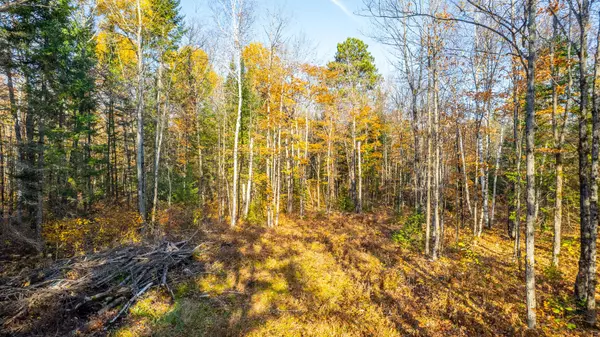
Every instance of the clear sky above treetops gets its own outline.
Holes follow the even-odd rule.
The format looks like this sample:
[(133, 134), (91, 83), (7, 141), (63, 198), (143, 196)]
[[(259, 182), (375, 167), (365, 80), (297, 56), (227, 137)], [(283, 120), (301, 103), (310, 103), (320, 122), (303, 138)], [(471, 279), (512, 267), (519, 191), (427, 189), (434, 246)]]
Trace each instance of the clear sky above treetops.
[[(369, 37), (370, 28), (369, 19), (355, 15), (362, 7), (362, 0), (254, 0), (255, 10), (252, 40), (265, 42), (263, 25), (268, 21), (268, 12), (281, 12), (289, 21), (286, 31), (286, 36), (303, 36), (313, 45), (315, 55), (311, 56), (315, 63), (323, 65), (334, 58), (337, 44), (349, 37), (359, 38), (369, 45), (369, 50), (374, 57), (376, 65), (380, 73), (386, 76), (391, 72), (393, 67), (388, 62), (389, 56), (384, 47)], [(212, 14), (209, 5), (210, 0), (181, 0), (181, 9), (187, 20), (205, 22), (209, 26), (213, 25)]]

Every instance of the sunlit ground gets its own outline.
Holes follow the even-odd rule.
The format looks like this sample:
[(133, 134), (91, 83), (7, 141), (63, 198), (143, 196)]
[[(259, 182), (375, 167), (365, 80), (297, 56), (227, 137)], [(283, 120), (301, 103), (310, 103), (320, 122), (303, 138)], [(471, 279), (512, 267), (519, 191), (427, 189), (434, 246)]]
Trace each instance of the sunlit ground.
[[(126, 321), (110, 334), (114, 336), (404, 336), (478, 336), (525, 335), (524, 273), (513, 260), (512, 243), (501, 229), (486, 232), (475, 244), (467, 244), (469, 229), (465, 228), (459, 241), (455, 242), (454, 228), (448, 228), (444, 257), (436, 262), (429, 261), (422, 255), (422, 244), (417, 236), (405, 241), (392, 240), (393, 233), (403, 227), (403, 218), (385, 214), (360, 216), (336, 214), (331, 216), (314, 215), (304, 220), (284, 219), (275, 230), (246, 225), (236, 231), (216, 230), (209, 236), (212, 249), (196, 258), (207, 264), (206, 272), (194, 277), (192, 281), (174, 286), (175, 301), (165, 292), (151, 291), (132, 308)], [(551, 232), (539, 230), (537, 256), (538, 334), (552, 336), (589, 335), (591, 331), (582, 329), (581, 317), (570, 297), (576, 266), (577, 241), (568, 236), (564, 240), (560, 271), (549, 269)]]

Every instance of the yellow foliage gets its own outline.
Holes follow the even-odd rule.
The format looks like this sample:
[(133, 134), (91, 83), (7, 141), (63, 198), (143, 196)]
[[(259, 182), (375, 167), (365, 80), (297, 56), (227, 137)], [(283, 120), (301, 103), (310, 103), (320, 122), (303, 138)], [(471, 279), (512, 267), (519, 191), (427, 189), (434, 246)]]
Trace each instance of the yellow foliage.
[(139, 232), (142, 221), (137, 212), (129, 210), (119, 209), (103, 209), (96, 214), (91, 218), (75, 218), (49, 221), (43, 225), (43, 234), (44, 240), (49, 247), (56, 250), (56, 253), (70, 255), (92, 250), (96, 250), (117, 243), (121, 243), (138, 242), (140, 239)]

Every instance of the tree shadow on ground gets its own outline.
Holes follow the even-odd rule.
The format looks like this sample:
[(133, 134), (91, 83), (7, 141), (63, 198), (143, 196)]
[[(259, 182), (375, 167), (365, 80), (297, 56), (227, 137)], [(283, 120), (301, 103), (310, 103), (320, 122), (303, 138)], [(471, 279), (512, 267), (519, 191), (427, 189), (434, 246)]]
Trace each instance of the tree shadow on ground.
[[(156, 324), (149, 331), (158, 336), (194, 335), (199, 336), (489, 336), (525, 335), (523, 273), (510, 258), (510, 243), (493, 233), (472, 245), (449, 244), (442, 259), (434, 262), (424, 257), (419, 246), (404, 248), (391, 240), (392, 233), (401, 227), (391, 215), (359, 215), (333, 214), (330, 218), (284, 219), (280, 227), (273, 229), (256, 226), (244, 226), (234, 231), (226, 229), (216, 231), (211, 239), (216, 244), (203, 260), (212, 265), (193, 282), (192, 292), (204, 306), (208, 305), (213, 310), (198, 319), (206, 322), (200, 331), (191, 324), (178, 325), (172, 322), (159, 329)], [(565, 323), (554, 331), (551, 320), (555, 319), (543, 305), (549, 296), (564, 296), (568, 290), (562, 288), (554, 293), (540, 291), (540, 327), (537, 335), (565, 335)], [(541, 274), (538, 285), (543, 290), (552, 282), (561, 282)], [(180, 295), (182, 299), (194, 298), (191, 293)]]

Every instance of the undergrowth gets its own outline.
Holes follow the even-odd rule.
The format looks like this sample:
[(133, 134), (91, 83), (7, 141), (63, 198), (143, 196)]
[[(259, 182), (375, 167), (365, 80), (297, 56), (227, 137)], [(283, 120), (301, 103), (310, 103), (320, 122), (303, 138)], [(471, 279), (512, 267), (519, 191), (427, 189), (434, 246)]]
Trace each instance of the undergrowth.
[[(164, 293), (150, 293), (131, 309), (131, 315), (121, 327), (111, 332), (113, 336), (417, 336), (512, 336), (525, 335), (524, 273), (512, 259), (512, 242), (503, 238), (500, 230), (485, 233), (475, 244), (469, 244), (470, 230), (466, 227), (456, 244), (453, 232), (441, 259), (433, 263), (422, 255), (422, 214), (416, 213), (400, 220), (390, 214), (366, 215), (334, 214), (330, 216), (316, 214), (304, 220), (282, 218), (279, 228), (269, 229), (260, 226), (246, 225), (234, 231), (219, 229), (208, 239), (213, 243), (212, 248), (196, 258), (207, 264), (205, 272), (184, 283), (174, 286), (175, 300)], [(548, 269), (551, 245), (550, 237), (541, 235), (538, 241), (538, 310), (539, 328), (535, 334), (542, 336), (587, 336), (590, 331), (583, 328), (581, 315), (570, 298), (576, 257), (567, 250), (561, 258), (561, 267), (556, 271)]]

